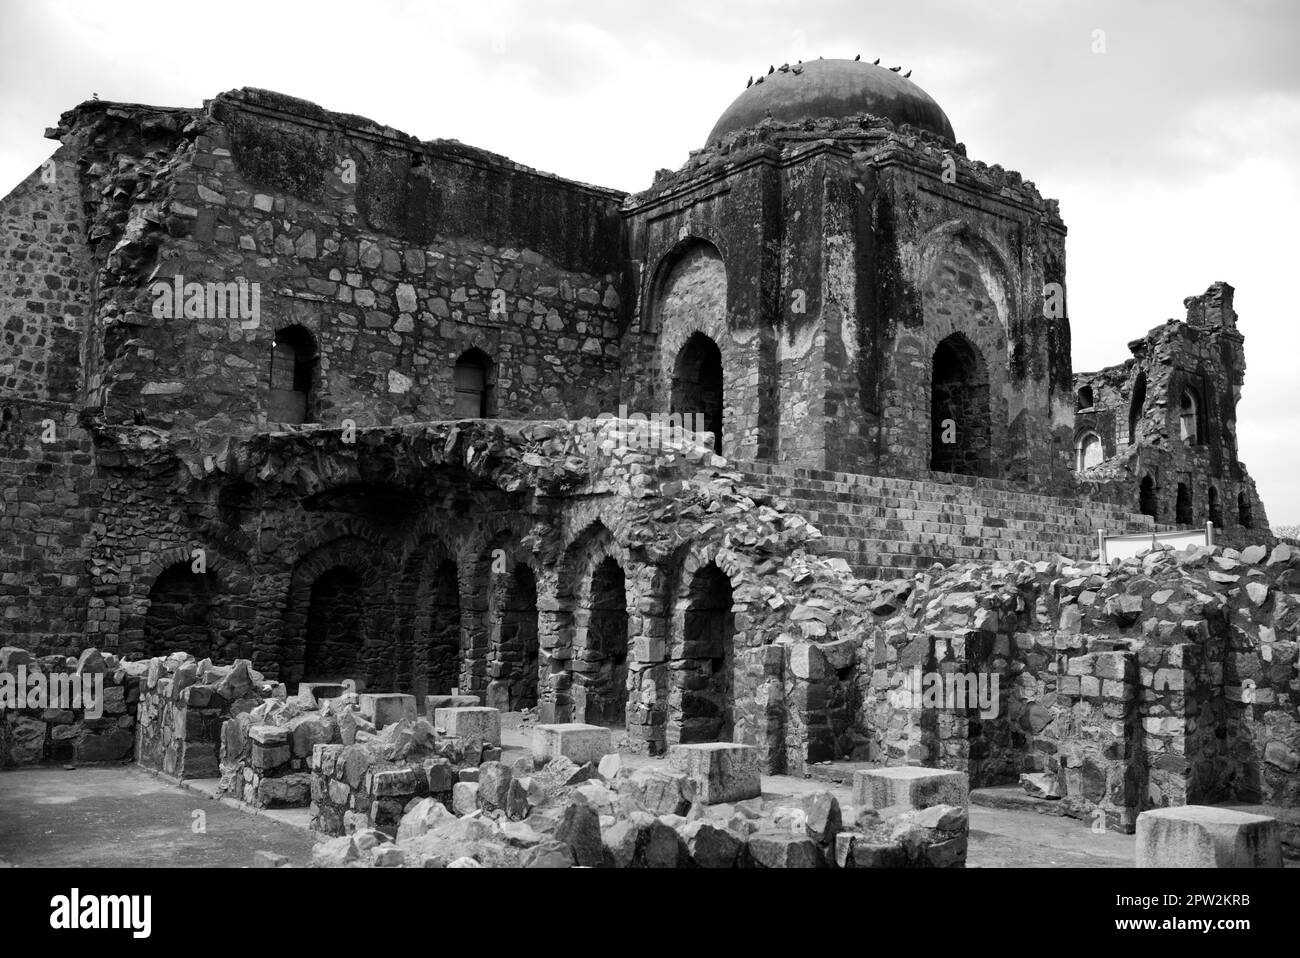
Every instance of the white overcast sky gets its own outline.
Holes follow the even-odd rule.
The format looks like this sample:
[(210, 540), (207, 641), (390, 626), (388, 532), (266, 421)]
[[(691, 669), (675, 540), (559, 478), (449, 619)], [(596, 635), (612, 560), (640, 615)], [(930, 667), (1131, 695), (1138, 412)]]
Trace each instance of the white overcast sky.
[[(1245, 0), (1230, 2), (1016, 2), (1012, 0), (830, 0), (826, 2), (675, 0), (652, 2), (485, 0), (467, 3), (360, 0), (356, 2), (48, 2), (0, 0), (0, 195), (8, 191), (53, 151), (41, 134), (65, 110), (88, 97), (190, 107), (222, 91), (247, 85), (269, 88), (382, 122), (423, 138), (454, 138), (567, 177), (630, 191), (646, 189), (658, 167), (679, 168), (751, 75), (796, 59), (854, 56), (900, 65), (942, 105), (971, 157), (1019, 171), (1060, 204), (1068, 228), (1067, 275), (1075, 370), (1092, 370), (1127, 358), (1126, 343), (1170, 317), (1183, 318), (1182, 299), (1221, 279), (1234, 285), (1249, 367), (1239, 411), (1240, 445), (1274, 525), (1300, 523), (1299, 351), (1295, 298), (1297, 213), (1300, 208), (1300, 2)], [(1095, 30), (1104, 30), (1105, 53), (1092, 53)]]

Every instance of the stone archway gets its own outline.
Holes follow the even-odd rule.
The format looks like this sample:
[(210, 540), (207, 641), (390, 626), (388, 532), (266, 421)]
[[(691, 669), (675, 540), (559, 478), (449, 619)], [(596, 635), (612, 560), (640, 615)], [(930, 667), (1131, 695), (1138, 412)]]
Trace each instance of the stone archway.
[(931, 443), (930, 470), (976, 476), (992, 476), (992, 418), (987, 367), (977, 348), (962, 334), (954, 333), (940, 342), (934, 352), (931, 365)]
[(200, 660), (210, 657), (219, 664), (228, 664), (234, 657), (222, 657), (220, 650), (216, 648), (214, 614), (220, 588), (211, 572), (195, 573), (187, 560), (170, 565), (157, 577), (148, 594), (148, 609), (144, 618), (144, 654), (149, 657), (166, 655), (176, 651), (188, 652)]
[(486, 705), (506, 711), (518, 711), (535, 706), (538, 701), (539, 634), (536, 578), (529, 566), (519, 563), (510, 575), (501, 577), (495, 596), (495, 613), (489, 646), (488, 669), (491, 680), (487, 689)]
[(627, 657), (629, 640), (625, 574), (621, 565), (612, 556), (606, 556), (592, 570), (586, 607), (578, 611), (579, 626), (573, 665), (575, 677), (575, 705), (582, 721), (604, 725), (624, 725), (627, 700)]
[(730, 578), (714, 563), (710, 563), (694, 571), (682, 604), (680, 645), (674, 657), (674, 694), (670, 696), (669, 741), (675, 740), (683, 744), (732, 740), (734, 725), (734, 672), (735, 668), (733, 596)]
[(459, 685), (461, 668), (462, 620), (458, 567), (454, 561), (446, 558), (436, 566), (423, 599), (424, 607), (417, 610), (418, 623), (415, 636), (415, 695), (421, 704), (426, 694), (448, 694)]
[(334, 566), (317, 577), (310, 587), (307, 607), (302, 681), (334, 681), (356, 677), (361, 665), (361, 654), (364, 643), (365, 613), (364, 587), (358, 572), (345, 566)]
[(707, 430), (714, 434), (714, 452), (722, 455), (724, 395), (724, 379), (721, 352), (716, 342), (705, 334), (696, 331), (679, 350), (675, 361), (671, 386), (670, 412), (682, 414), (684, 423), (694, 424), (696, 416), (701, 416)]

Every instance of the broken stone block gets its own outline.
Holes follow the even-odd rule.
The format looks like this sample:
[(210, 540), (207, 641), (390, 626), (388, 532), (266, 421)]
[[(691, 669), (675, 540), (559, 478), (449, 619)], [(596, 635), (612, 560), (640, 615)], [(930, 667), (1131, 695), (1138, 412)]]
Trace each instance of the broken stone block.
[(500, 712), (496, 709), (481, 707), (450, 707), (434, 709), (434, 725), (450, 738), (454, 738), (465, 750), (480, 750), (484, 746), (500, 746)]
[(748, 847), (750, 858), (757, 867), (772, 868), (817, 868), (823, 863), (816, 844), (806, 836), (771, 830), (760, 830), (749, 836)]
[(617, 868), (628, 868), (632, 867), (639, 844), (639, 829), (632, 821), (626, 819), (617, 821), (602, 833), (602, 840), (606, 865)]
[(838, 801), (830, 791), (821, 791), (803, 796), (801, 806), (805, 816), (805, 833), (821, 846), (833, 842), (842, 825), (842, 814)]
[(1020, 784), (1028, 795), (1035, 797), (1047, 799), (1059, 799), (1061, 795), (1059, 780), (1055, 774), (1043, 772), (1038, 773), (1021, 773), (1020, 778)]
[(309, 683), (305, 682), (298, 685), (298, 703), (305, 709), (318, 709), (324, 701), (340, 697), (346, 691), (341, 683)]
[(596, 763), (613, 751), (611, 730), (605, 727), (575, 723), (537, 725), (533, 728), (532, 753), (535, 764), (542, 764), (563, 756), (577, 764)]
[(362, 717), (372, 722), (378, 730), (403, 720), (414, 721), (417, 717), (416, 705), (414, 696), (402, 693), (367, 693), (359, 696), (359, 704)]
[(458, 782), (452, 788), (452, 811), (460, 817), (468, 814), (478, 809), (478, 794), (479, 786), (477, 782)]
[(424, 701), (425, 715), (433, 720), (438, 709), (478, 707), (484, 705), (479, 696), (459, 694), (457, 695), (427, 695)]
[(555, 840), (565, 843), (572, 849), (573, 858), (581, 867), (599, 867), (603, 861), (603, 847), (598, 815), (592, 808), (584, 803), (574, 802), (566, 806), (561, 820), (554, 833)]
[(697, 796), (695, 783), (683, 773), (674, 773), (652, 768), (640, 768), (619, 784), (619, 791), (628, 793), (649, 812), (655, 815), (668, 814), (685, 814)]
[(403, 851), (395, 846), (390, 845), (378, 849), (374, 852), (373, 863), (376, 867), (402, 867), (405, 863), (405, 856)]
[(688, 776), (695, 783), (698, 800), (707, 805), (738, 801), (759, 797), (761, 792), (759, 751), (752, 746), (729, 743), (703, 743), (673, 746), (668, 753), (669, 767)]
[(675, 868), (679, 866), (684, 849), (675, 828), (662, 816), (653, 818), (641, 812), (643, 825), (639, 831), (638, 857), (642, 866), (652, 868)]
[(456, 771), (448, 760), (442, 757), (436, 757), (424, 761), (424, 769), (429, 792), (435, 794), (450, 792), (457, 779)]
[(895, 766), (854, 771), (854, 804), (867, 808), (876, 809), (897, 806), (906, 810), (918, 810), (937, 804), (968, 806), (968, 776), (962, 772), (915, 766)]
[(735, 868), (744, 843), (735, 832), (721, 828), (707, 821), (699, 820), (689, 822), (678, 829), (691, 861), (699, 868)]
[(253, 861), (253, 868), (272, 868), (287, 867), (289, 863), (288, 859), (284, 856), (273, 852), (260, 850), (254, 852)]
[(499, 762), (486, 762), (479, 767), (478, 789), (478, 805), (486, 811), (503, 810), (506, 805), (512, 779), (512, 773), (508, 767)]
[(398, 842), (400, 842), (426, 834), (444, 823), (454, 819), (453, 815), (439, 802), (431, 798), (424, 798), (416, 802), (403, 816), (400, 822), (396, 837)]
[(1282, 864), (1280, 827), (1276, 819), (1219, 807), (1188, 805), (1144, 811), (1137, 818), (1137, 867), (1224, 868), (1281, 868)]

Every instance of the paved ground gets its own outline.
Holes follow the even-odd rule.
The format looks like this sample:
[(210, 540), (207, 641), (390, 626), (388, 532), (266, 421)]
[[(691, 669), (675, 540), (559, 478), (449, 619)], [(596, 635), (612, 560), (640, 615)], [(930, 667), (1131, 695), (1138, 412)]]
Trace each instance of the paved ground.
[(0, 860), (16, 866), (41, 867), (238, 867), (250, 865), (253, 851), (264, 849), (282, 854), (295, 864), (307, 864), (315, 840), (306, 830), (263, 815), (250, 814), (174, 785), (133, 765), (65, 770), (60, 767), (0, 772)]
[[(213, 798), (215, 782), (191, 782), (182, 788), (132, 765), (68, 770), (58, 767), (0, 772), (0, 861), (16, 866), (129, 867), (249, 866), (253, 850), (265, 849), (284, 855), (295, 864), (307, 863), (315, 838), (307, 829), (307, 810), (297, 809), (254, 814)], [(1094, 835), (1085, 823), (1027, 812), (975, 807), (971, 809), (970, 867), (1131, 867), (1134, 859), (1134, 837), (1115, 834)], [(828, 783), (782, 776), (764, 777), (764, 797), (781, 798), (828, 787)], [(849, 788), (832, 786), (841, 801), (849, 801)], [(204, 832), (194, 830), (201, 811)], [(633, 758), (630, 765), (653, 761)], [(507, 741), (510, 754), (519, 744)]]

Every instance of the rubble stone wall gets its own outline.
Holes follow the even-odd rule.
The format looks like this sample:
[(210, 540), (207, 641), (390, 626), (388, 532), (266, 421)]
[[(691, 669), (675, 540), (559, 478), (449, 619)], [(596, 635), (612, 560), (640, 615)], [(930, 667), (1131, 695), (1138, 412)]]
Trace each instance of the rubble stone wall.
[[(1083, 477), (1108, 483), (1135, 508), (1141, 507), (1140, 483), (1149, 476), (1153, 485), (1155, 516), (1158, 522), (1196, 528), (1211, 520), (1219, 531), (1229, 533), (1268, 529), (1268, 519), (1252, 479), (1238, 457), (1236, 413), (1245, 374), (1244, 342), (1233, 306), (1233, 287), (1216, 282), (1203, 294), (1186, 298), (1186, 321), (1171, 320), (1128, 345), (1134, 356), (1122, 364), (1075, 376), (1076, 402), (1075, 447), (1090, 433), (1100, 438), (1104, 460), (1079, 473)], [(1190, 395), (1195, 416), (1184, 425), (1184, 395)]]
[[(874, 662), (857, 677), (861, 699), (858, 754), (895, 763), (930, 763), (969, 771), (974, 787), (1013, 782), (1020, 773), (1045, 771), (1057, 776), (1067, 808), (1084, 818), (1100, 807), (1113, 827), (1131, 831), (1138, 812), (1148, 807), (1233, 800), (1293, 806), (1300, 798), (1300, 738), (1297, 734), (1297, 638), (1296, 551), (1281, 544), (1269, 554), (1260, 545), (1241, 551), (1206, 547), (1185, 553), (1154, 552), (1108, 569), (1088, 564), (1022, 563), (963, 568), (918, 577), (901, 610), (869, 630), (859, 656)], [(995, 716), (981, 716), (978, 708), (925, 707), (903, 693), (911, 671), (998, 675), (1000, 692)]]
[(37, 672), (49, 679), (46, 689), (56, 683), (66, 688), (70, 682), (81, 683), (83, 676), (103, 676), (103, 699), (99, 715), (87, 715), (87, 708), (63, 708), (72, 701), (62, 700), (57, 708), (48, 700), (31, 708), (0, 708), (0, 769), (54, 762), (84, 764), (121, 761), (130, 758), (135, 734), (140, 689), (137, 668), (90, 648), (76, 659), (55, 655), (37, 657), (20, 648), (7, 646), (0, 650), (0, 673), (17, 693), (20, 679), (28, 680), (27, 693), (34, 690), (31, 680)]

